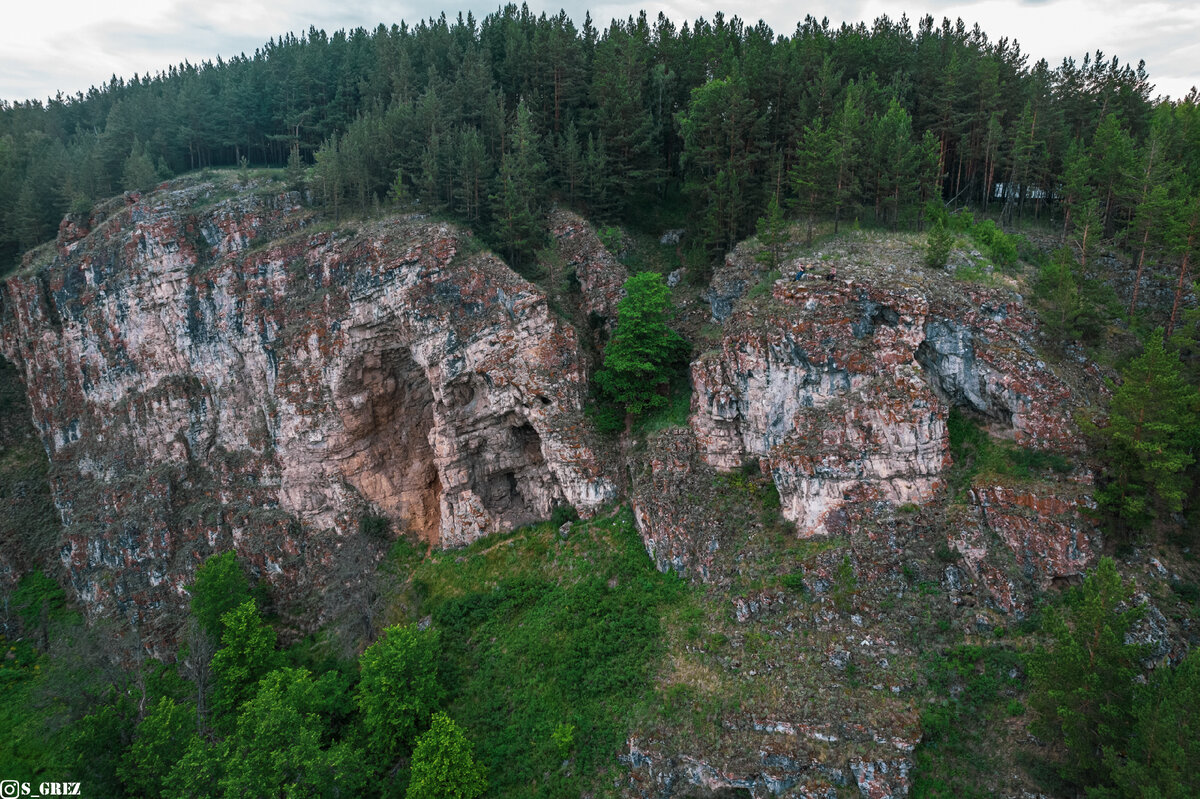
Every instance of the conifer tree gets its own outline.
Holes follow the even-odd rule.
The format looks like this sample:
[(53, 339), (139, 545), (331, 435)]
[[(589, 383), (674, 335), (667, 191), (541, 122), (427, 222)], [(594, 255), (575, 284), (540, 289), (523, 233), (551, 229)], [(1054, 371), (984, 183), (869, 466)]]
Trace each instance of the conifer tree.
[(535, 131), (528, 106), (522, 101), (518, 106), (514, 123), (508, 136), (508, 146), (501, 161), (498, 190), (491, 198), (496, 205), (493, 212), (496, 233), (506, 256), (513, 265), (518, 266), (530, 258), (541, 239), (541, 218), (546, 166), (540, 151), (540, 138)]
[(666, 393), (676, 368), (686, 356), (687, 347), (683, 339), (667, 325), (666, 314), (669, 304), (669, 291), (660, 273), (644, 272), (631, 276), (624, 285), (626, 295), (618, 305), (618, 321), (612, 337), (605, 349), (603, 367), (595, 376), (596, 383), (608, 399), (623, 406), (630, 415), (637, 416), (667, 404)]
[(1181, 378), (1178, 355), (1164, 348), (1162, 328), (1148, 336), (1143, 354), (1124, 370), (1122, 383), (1111, 400), (1108, 425), (1100, 431), (1106, 451), (1108, 465), (1104, 484), (1096, 495), (1098, 502), (1121, 522), (1125, 529), (1139, 529), (1153, 519), (1160, 509), (1179, 512), (1192, 487), (1187, 469), (1193, 462), (1200, 429), (1200, 395)]
[(817, 216), (830, 211), (837, 193), (838, 157), (836, 131), (828, 127), (820, 119), (805, 127), (789, 176), (793, 192), (796, 196), (796, 207), (806, 221), (806, 243), (811, 244)]
[(1029, 672), (1032, 684), (1030, 703), (1037, 716), (1036, 730), (1065, 744), (1069, 754), (1059, 769), (1063, 777), (1081, 787), (1107, 783), (1108, 769), (1103, 760), (1104, 749), (1120, 745), (1131, 720), (1134, 680), (1144, 647), (1126, 643), (1126, 636), (1145, 608), (1132, 602), (1132, 588), (1123, 582), (1112, 559), (1105, 557), (1070, 598), (1063, 612), (1050, 612), (1044, 624), (1050, 644), (1039, 648), (1029, 657)]

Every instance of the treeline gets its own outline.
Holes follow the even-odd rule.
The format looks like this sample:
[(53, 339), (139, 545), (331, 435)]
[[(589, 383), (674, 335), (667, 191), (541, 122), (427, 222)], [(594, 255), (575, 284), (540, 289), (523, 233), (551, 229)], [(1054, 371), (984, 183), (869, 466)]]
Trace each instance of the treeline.
[[(1177, 161), (1184, 144), (1155, 134), (1152, 87), (1145, 72), (1098, 53), (1053, 69), (1043, 60), (1031, 66), (1016, 42), (990, 39), (978, 28), (925, 16), (913, 28), (907, 18), (834, 28), (809, 16), (788, 36), (720, 14), (679, 26), (662, 16), (615, 21), (606, 29), (509, 5), (478, 22), (471, 16), (326, 35), (319, 29), (270, 41), (252, 55), (176, 67), (48, 101), (5, 104), (0, 109), (0, 258), (9, 263), (24, 249), (51, 238), (64, 211), (172, 174), (207, 166), (315, 164), (317, 192), (328, 202), (362, 208), (398, 195), (463, 219), (517, 258), (535, 246), (537, 217), (553, 197), (596, 217), (645, 226), (689, 217), (704, 243), (716, 251), (747, 235), (770, 198), (797, 203), (802, 214), (867, 219), (894, 226), (919, 224), (921, 203), (933, 197), (986, 209), (998, 202), (1006, 217), (1043, 215), (1059, 199), (1080, 205), (1079, 185), (1091, 185), (1106, 232), (1149, 224), (1154, 212), (1137, 209)], [(1104, 163), (1120, 172), (1094, 173), (1096, 148), (1118, 147)], [(1196, 107), (1194, 95), (1165, 114)]]

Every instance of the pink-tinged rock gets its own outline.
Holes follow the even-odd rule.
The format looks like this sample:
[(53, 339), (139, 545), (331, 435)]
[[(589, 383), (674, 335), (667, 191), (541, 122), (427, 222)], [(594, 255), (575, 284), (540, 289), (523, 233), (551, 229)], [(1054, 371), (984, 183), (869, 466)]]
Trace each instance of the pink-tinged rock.
[(595, 314), (611, 323), (616, 320), (616, 306), (624, 294), (623, 286), (628, 276), (628, 272), (605, 247), (596, 234), (591, 224), (574, 213), (560, 208), (551, 213), (549, 221), (551, 233), (557, 241), (559, 251), (569, 267), (574, 268), (584, 300), (583, 307), (587, 314)]
[(694, 393), (691, 422), (704, 461), (720, 469), (734, 469), (750, 456), (763, 459), (779, 490), (786, 518), (796, 522), (801, 537), (835, 532), (845, 523), (840, 511), (845, 502), (882, 499), (898, 504), (931, 500), (942, 485), (940, 476), (948, 461), (944, 405), (929, 387), (914, 356), (923, 338), (927, 302), (915, 293), (889, 294), (866, 287), (812, 280), (796, 282), (781, 280), (774, 283), (775, 304), (766, 318), (734, 316), (720, 350), (703, 356), (691, 365)]
[(459, 231), (447, 225), (397, 219), (371, 223), (355, 234), (304, 233), (312, 220), (293, 194), (241, 195), (194, 212), (214, 187), (194, 184), (134, 199), (34, 274), (8, 280), (0, 297), (0, 349), (23, 373), (34, 422), (55, 468), (54, 497), (64, 521), (63, 556), (77, 593), (97, 611), (131, 606), (144, 618), (187, 600), (181, 587), (205, 553), (234, 546), (260, 575), (300, 596), (327, 578), (322, 562), (368, 513), (383, 515), (440, 546), (461, 546), (491, 532), (547, 517), (555, 503), (574, 503), (584, 514), (616, 497), (616, 488), (596, 455), (581, 411), (586, 389), (575, 333), (550, 311), (541, 293), (489, 253), (464, 254)]
[(982, 510), (985, 523), (1015, 555), (1020, 568), (1035, 579), (1042, 588), (1048, 587), (1054, 579), (1082, 577), (1094, 564), (1097, 558), (1098, 538), (1094, 524), (1084, 515), (1094, 507), (1089, 498), (1062, 484), (1038, 484), (1030, 486), (977, 485), (972, 490), (972, 497)]

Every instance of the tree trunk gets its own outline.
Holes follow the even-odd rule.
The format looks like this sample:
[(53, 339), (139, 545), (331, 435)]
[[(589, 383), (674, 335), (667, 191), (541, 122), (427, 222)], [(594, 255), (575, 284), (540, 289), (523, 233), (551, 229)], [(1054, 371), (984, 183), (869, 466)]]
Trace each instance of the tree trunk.
[(1144, 234), (1140, 250), (1130, 306), (1128, 315), (1130, 320), (1133, 318), (1139, 293), (1141, 279), (1143, 274), (1145, 254), (1147, 248), (1150, 231), (1150, 226), (1147, 224)]

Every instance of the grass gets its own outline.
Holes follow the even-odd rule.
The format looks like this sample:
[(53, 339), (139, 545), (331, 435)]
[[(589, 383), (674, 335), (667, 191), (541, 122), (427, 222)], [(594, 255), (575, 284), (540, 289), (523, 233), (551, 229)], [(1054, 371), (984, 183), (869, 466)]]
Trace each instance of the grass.
[[(423, 598), (416, 612), (429, 612), (444, 641), (443, 681), (450, 688), (449, 713), (466, 729), (480, 761), (487, 765), (491, 795), (519, 797), (555, 797), (610, 790), (617, 754), (629, 733), (629, 721), (637, 706), (653, 703), (656, 666), (663, 652), (661, 618), (685, 589), (677, 578), (654, 571), (635, 529), (630, 511), (624, 507), (608, 517), (574, 525), (568, 540), (560, 539), (552, 523), (534, 525), (500, 538), (493, 536), (457, 552), (442, 552), (419, 563), (411, 575)], [(572, 728), (568, 747), (563, 730)]]
[(1033, 479), (1047, 472), (1068, 473), (1071, 469), (1071, 463), (1062, 455), (1027, 449), (993, 439), (979, 425), (955, 408), (951, 408), (947, 422), (950, 449), (954, 464), (947, 476), (947, 481), (956, 497), (963, 498), (977, 475), (1001, 476), (1019, 480)]
[(666, 405), (637, 420), (634, 429), (643, 434), (647, 434), (673, 427), (687, 427), (690, 411), (692, 390), (686, 375), (672, 381), (671, 395)]

